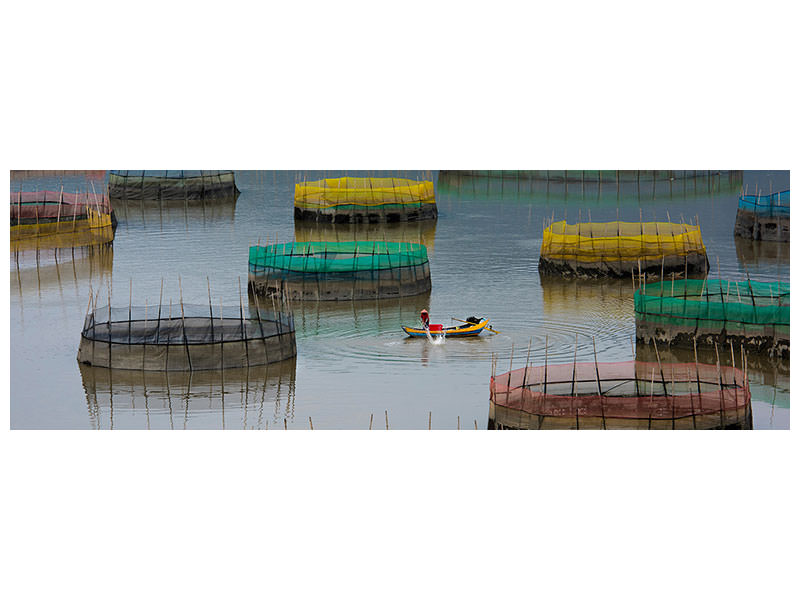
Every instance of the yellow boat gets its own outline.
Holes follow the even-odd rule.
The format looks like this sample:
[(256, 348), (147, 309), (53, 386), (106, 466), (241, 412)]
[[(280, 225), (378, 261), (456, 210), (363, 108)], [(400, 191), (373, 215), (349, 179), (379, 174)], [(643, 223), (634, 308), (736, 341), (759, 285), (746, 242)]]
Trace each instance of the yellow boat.
[[(431, 335), (445, 335), (445, 337), (463, 337), (478, 336), (488, 325), (489, 319), (470, 317), (464, 325), (448, 327), (443, 327), (440, 325), (431, 324), (428, 330)], [(409, 336), (416, 337), (427, 337), (427, 333), (425, 329), (420, 327), (402, 326), (403, 331)]]

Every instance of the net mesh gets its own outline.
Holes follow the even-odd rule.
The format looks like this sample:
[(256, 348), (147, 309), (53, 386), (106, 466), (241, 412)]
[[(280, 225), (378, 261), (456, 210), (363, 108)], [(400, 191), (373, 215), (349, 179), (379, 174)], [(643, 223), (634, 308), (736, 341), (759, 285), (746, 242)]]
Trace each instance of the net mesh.
[(385, 207), (389, 206), (404, 207), (412, 206), (419, 207), (425, 204), (435, 204), (434, 189), (433, 183), (429, 181), (415, 181), (410, 179), (343, 177), (295, 184), (295, 206), (305, 210), (344, 209), (356, 207)]
[(781, 192), (777, 192), (770, 195), (744, 195), (739, 197), (739, 209), (758, 214), (759, 216), (776, 217), (788, 217), (790, 214), (790, 191), (786, 190)]
[(13, 250), (41, 247), (43, 239), (49, 240), (43, 246), (50, 247), (60, 247), (81, 246), (106, 243), (112, 241), (114, 236), (111, 206), (107, 196), (103, 194), (85, 193), (67, 193), (47, 191), (10, 193), (10, 237)]
[(122, 344), (202, 344), (259, 339), (294, 329), (293, 316), (281, 312), (265, 309), (252, 314), (237, 307), (226, 307), (191, 304), (169, 304), (161, 306), (101, 307), (87, 315), (82, 333), (86, 339)]
[(197, 199), (225, 199), (238, 195), (234, 173), (230, 171), (109, 171), (109, 193), (116, 201), (183, 201)]
[(162, 305), (115, 308), (106, 305), (87, 314), (82, 332), (78, 353), (79, 362), (101, 367), (158, 371), (185, 371), (256, 366), (277, 362), (296, 355), (293, 317), (278, 310), (263, 309), (247, 315), (242, 307), (219, 307), (189, 304)]
[(668, 281), (646, 284), (635, 292), (634, 303), (637, 317), (646, 318), (657, 317), (678, 323), (701, 321), (730, 331), (732, 325), (741, 324), (789, 326), (790, 306), (790, 288), (788, 282), (773, 282), (733, 281), (717, 279), (691, 280)]
[(419, 266), (428, 262), (427, 248), (422, 244), (405, 242), (353, 241), (349, 242), (296, 242), (266, 246), (254, 246), (250, 248), (249, 264), (252, 273), (262, 269), (272, 269), (299, 272), (326, 273), (364, 271), (371, 271)]
[(110, 214), (111, 208), (108, 198), (105, 194), (81, 193), (70, 193), (44, 190), (31, 192), (10, 192), (10, 210), (11, 226), (33, 223), (50, 220), (81, 218), (86, 218), (89, 210), (102, 214)]
[(750, 401), (749, 387), (743, 372), (737, 368), (693, 363), (668, 363), (629, 361), (613, 363), (582, 363), (527, 367), (497, 375), (490, 380), (490, 400), (492, 405), (535, 415), (555, 417), (598, 417), (606, 419), (680, 419), (694, 415), (715, 414), (724, 411), (735, 411), (748, 405)]
[(579, 223), (571, 225), (561, 221), (552, 224), (544, 231), (541, 256), (553, 260), (573, 260), (589, 263), (612, 262), (623, 260), (658, 260), (666, 256), (685, 256), (695, 253), (706, 254), (699, 227), (685, 224), (651, 222), (645, 223), (612, 222), (604, 223)]

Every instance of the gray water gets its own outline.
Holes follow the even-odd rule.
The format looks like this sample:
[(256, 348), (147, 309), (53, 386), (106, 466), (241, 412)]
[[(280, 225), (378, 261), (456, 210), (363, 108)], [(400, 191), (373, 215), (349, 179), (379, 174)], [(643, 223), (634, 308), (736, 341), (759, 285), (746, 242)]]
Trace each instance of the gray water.
[[(742, 181), (758, 181), (760, 188), (788, 189), (788, 173), (749, 173), (656, 182), (564, 183), (432, 173), (437, 183), (438, 222), (362, 230), (371, 239), (420, 239), (428, 246), (433, 290), (429, 295), (395, 301), (295, 304), (297, 359), (258, 370), (184, 375), (108, 372), (78, 365), (75, 355), (91, 289), (106, 297), (111, 282), (114, 306), (158, 301), (163, 278), (164, 300), (207, 303), (209, 283), (214, 302), (239, 306), (240, 284), (246, 304), (248, 247), (258, 242), (352, 235), (347, 230), (294, 225), (293, 196), (295, 181), (345, 174), (341, 172), (241, 172), (235, 173), (241, 194), (236, 200), (215, 205), (161, 207), (141, 205), (114, 206), (119, 222), (112, 250), (46, 250), (12, 253), (10, 260), (11, 427), (20, 429), (139, 428), (209, 429), (224, 428), (355, 429), (380, 428), (407, 429), (433, 429), (487, 428), (488, 388), (493, 354), (501, 372), (524, 363), (530, 343), (532, 363), (543, 364), (546, 339), (549, 362), (572, 361), (576, 342), (578, 360), (593, 360), (593, 337), (599, 361), (631, 360), (635, 325), (631, 281), (595, 283), (540, 280), (537, 268), (545, 216), (578, 220), (699, 220), (713, 275), (728, 278), (789, 281), (789, 244), (759, 244), (734, 238), (733, 229)], [(789, 428), (789, 363), (767, 363), (751, 368), (754, 428)], [(498, 333), (433, 345), (424, 339), (406, 339), (400, 325), (414, 323), (421, 308), (429, 308), (432, 323), (452, 324), (451, 317), (487, 316)], [(12, 191), (32, 189), (92, 189), (85, 178), (58, 176), (11, 181)], [(423, 177), (429, 173), (394, 171), (395, 176)]]

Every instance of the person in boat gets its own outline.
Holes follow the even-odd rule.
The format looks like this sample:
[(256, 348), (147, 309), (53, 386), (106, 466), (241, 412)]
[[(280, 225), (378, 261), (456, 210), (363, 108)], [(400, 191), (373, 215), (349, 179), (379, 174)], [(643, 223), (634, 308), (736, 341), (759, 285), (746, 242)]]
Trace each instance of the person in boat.
[(422, 322), (424, 330), (425, 329), (429, 329), (430, 323), (429, 313), (428, 313), (427, 309), (422, 309), (420, 313), (420, 319)]

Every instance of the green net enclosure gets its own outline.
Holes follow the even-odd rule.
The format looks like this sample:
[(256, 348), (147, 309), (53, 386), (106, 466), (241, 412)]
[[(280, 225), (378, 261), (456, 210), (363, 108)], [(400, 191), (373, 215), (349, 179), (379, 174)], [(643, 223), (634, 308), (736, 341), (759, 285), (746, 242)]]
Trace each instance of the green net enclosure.
[(183, 170), (163, 171), (129, 171), (109, 171), (108, 180), (109, 194), (113, 202), (142, 201), (146, 202), (177, 201), (212, 201), (218, 199), (226, 199), (239, 194), (233, 171), (187, 171)]
[(735, 236), (757, 240), (789, 242), (790, 236), (790, 191), (786, 190), (768, 195), (740, 195), (734, 231)]
[(633, 274), (649, 277), (659, 277), (668, 273), (705, 274), (708, 268), (708, 261), (699, 226), (666, 222), (633, 223), (617, 221), (602, 223), (579, 223), (572, 225), (560, 220), (551, 224), (544, 229), (538, 270), (543, 274), (573, 277), (629, 277)]
[(326, 301), (331, 300), (355, 300), (411, 296), (431, 291), (430, 271), (426, 246), (416, 243), (368, 241), (346, 242), (296, 242), (251, 247), (249, 257), (249, 288), (255, 294), (265, 296), (285, 296), (292, 300)]
[(752, 429), (752, 421), (749, 386), (745, 371), (731, 367), (693, 363), (674, 363), (629, 361), (612, 363), (577, 363), (529, 366), (492, 376), (490, 383), (489, 429)]
[(433, 182), (396, 178), (364, 177), (343, 177), (300, 183), (295, 185), (295, 219), (337, 223), (374, 223), (436, 219), (438, 215)]
[(737, 347), (743, 345), (747, 350), (762, 351), (780, 357), (788, 357), (790, 336), (790, 283), (776, 282), (767, 283), (748, 281), (733, 281), (717, 279), (665, 281), (647, 284), (636, 291), (634, 299), (637, 339), (645, 341), (653, 340), (691, 348), (694, 344), (727, 346), (731, 341)]
[(290, 313), (274, 310), (267, 316), (262, 309), (255, 317), (245, 316), (241, 307), (215, 307), (182, 303), (178, 304), (114, 308), (108, 305), (87, 313), (78, 350), (78, 362), (98, 367), (150, 371), (185, 371), (239, 368), (275, 363), (296, 356), (294, 321)]

